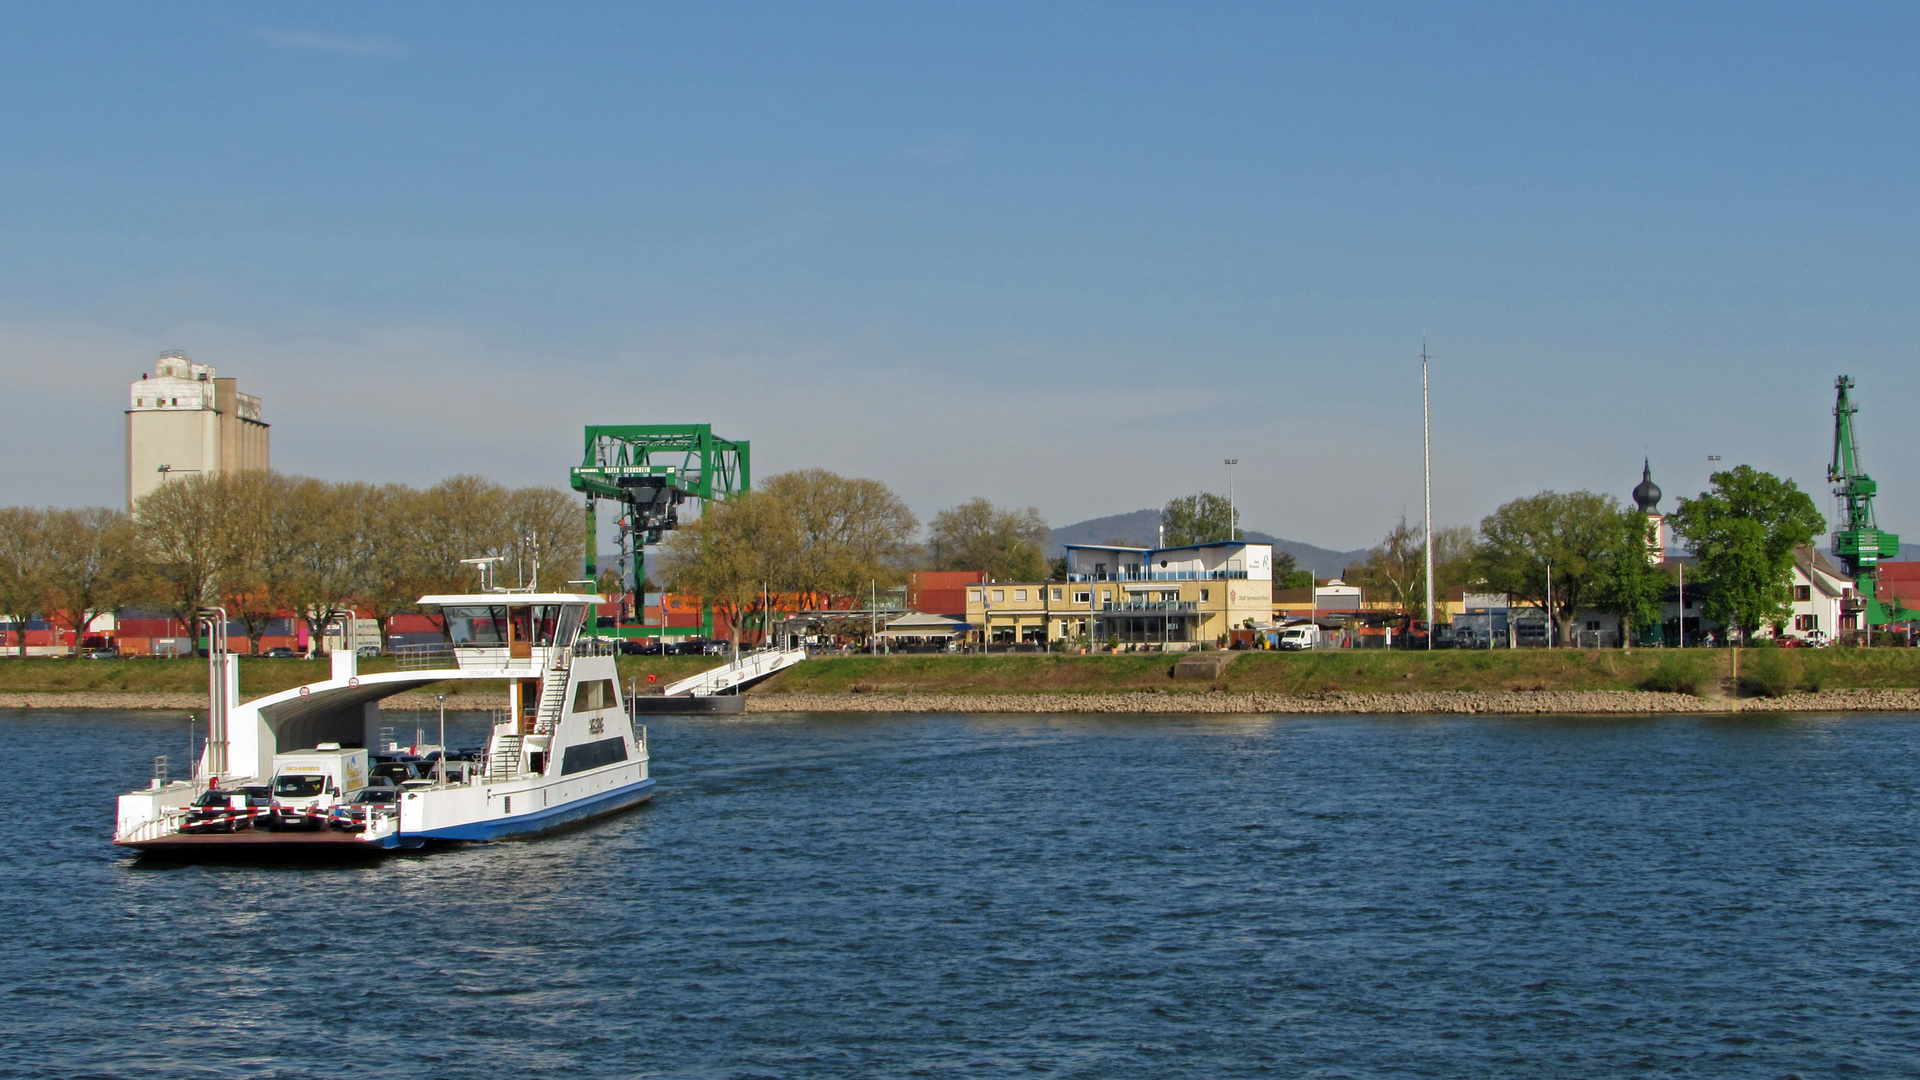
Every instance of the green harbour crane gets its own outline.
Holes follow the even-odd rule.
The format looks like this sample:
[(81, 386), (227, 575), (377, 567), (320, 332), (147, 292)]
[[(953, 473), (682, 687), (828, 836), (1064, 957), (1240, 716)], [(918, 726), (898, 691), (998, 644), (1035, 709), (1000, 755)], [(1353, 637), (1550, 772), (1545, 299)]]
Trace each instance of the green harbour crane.
[[(645, 546), (659, 543), (664, 532), (677, 527), (680, 507), (687, 501), (725, 500), (750, 489), (750, 443), (716, 437), (708, 424), (587, 426), (582, 464), (570, 470), (571, 487), (585, 495), (584, 579), (598, 580), (597, 500), (608, 500), (620, 504), (619, 535), (623, 559), (629, 561), (631, 575), (628, 584), (636, 599), (635, 623), (644, 614)], [(701, 633), (712, 637), (712, 608), (703, 602)], [(642, 627), (621, 627), (619, 636), (640, 636), (647, 632)]]
[(1873, 505), (1878, 486), (1862, 469), (1854, 421), (1858, 408), (1848, 396), (1855, 383), (1848, 375), (1837, 376), (1833, 454), (1827, 477), (1843, 507), (1844, 525), (1832, 534), (1832, 551), (1853, 579), (1866, 628), (1920, 617), (1920, 612), (1913, 612), (1897, 602), (1892, 610), (1880, 603), (1877, 587), (1880, 562), (1894, 558), (1899, 552), (1899, 536), (1877, 528)]

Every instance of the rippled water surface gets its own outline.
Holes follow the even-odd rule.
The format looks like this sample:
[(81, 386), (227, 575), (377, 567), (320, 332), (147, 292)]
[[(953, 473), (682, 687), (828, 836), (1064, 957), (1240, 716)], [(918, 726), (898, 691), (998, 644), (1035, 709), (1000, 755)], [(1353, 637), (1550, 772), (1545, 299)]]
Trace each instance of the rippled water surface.
[(546, 840), (454, 849), (350, 868), (155, 867), (109, 848), (114, 795), (141, 782), (157, 752), (183, 756), (185, 718), (168, 713), (0, 713), (0, 1075), (69, 1077), (976, 1076), (1912, 1076), (1920, 1062), (1915, 798), (1920, 719), (1879, 717), (1711, 720), (816, 716), (662, 719), (652, 725), (659, 794), (650, 806)]

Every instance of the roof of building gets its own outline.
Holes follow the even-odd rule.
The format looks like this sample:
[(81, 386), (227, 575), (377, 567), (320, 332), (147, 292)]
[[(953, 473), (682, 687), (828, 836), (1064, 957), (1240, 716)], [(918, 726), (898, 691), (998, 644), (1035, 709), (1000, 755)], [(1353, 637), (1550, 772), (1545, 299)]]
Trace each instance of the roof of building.
[(1639, 510), (1645, 513), (1654, 513), (1662, 496), (1661, 489), (1651, 481), (1650, 458), (1643, 461), (1643, 477), (1641, 483), (1634, 488), (1631, 494)]

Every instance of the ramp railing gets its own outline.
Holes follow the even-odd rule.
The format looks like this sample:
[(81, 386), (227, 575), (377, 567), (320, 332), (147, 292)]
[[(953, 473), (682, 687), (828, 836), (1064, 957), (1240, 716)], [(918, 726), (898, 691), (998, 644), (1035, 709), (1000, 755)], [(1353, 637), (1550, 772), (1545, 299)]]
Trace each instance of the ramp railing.
[(735, 662), (666, 685), (662, 692), (664, 696), (710, 696), (749, 685), (806, 659), (805, 648), (783, 649), (771, 648), (742, 654)]

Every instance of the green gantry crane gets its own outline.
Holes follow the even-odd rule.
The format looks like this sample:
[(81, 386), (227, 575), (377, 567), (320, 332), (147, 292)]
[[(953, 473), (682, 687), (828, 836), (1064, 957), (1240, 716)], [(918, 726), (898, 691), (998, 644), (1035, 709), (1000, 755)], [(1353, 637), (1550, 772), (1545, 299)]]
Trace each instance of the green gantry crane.
[(1862, 471), (1853, 419), (1859, 408), (1850, 401), (1849, 392), (1855, 383), (1844, 374), (1836, 379), (1837, 395), (1832, 460), (1827, 477), (1844, 508), (1845, 524), (1832, 534), (1832, 550), (1855, 582), (1858, 604), (1856, 610), (1864, 614), (1866, 627), (1920, 618), (1920, 614), (1897, 603), (1891, 609), (1881, 604), (1877, 595), (1878, 564), (1899, 554), (1899, 536), (1877, 528), (1873, 506), (1878, 485)]
[[(636, 623), (644, 610), (645, 545), (659, 543), (663, 532), (677, 527), (679, 507), (689, 500), (724, 500), (750, 489), (750, 443), (713, 436), (710, 424), (691, 425), (623, 425), (586, 427), (583, 463), (570, 471), (571, 486), (586, 496), (584, 578), (598, 580), (596, 501), (604, 499), (620, 503), (619, 535), (622, 555), (631, 565), (630, 587), (636, 598)], [(712, 608), (703, 602), (701, 633), (712, 637)], [(619, 636), (643, 636), (647, 629), (637, 626), (622, 626)]]

